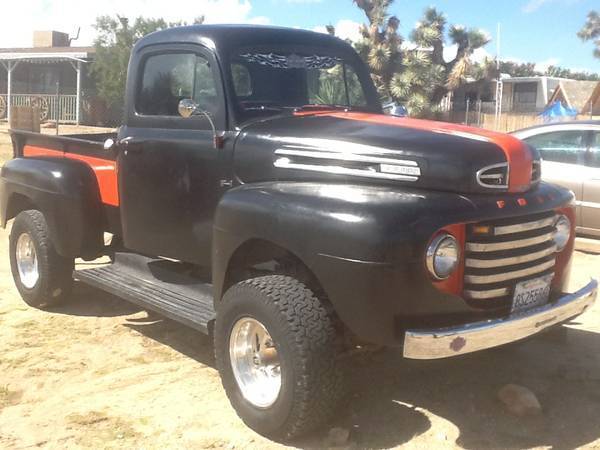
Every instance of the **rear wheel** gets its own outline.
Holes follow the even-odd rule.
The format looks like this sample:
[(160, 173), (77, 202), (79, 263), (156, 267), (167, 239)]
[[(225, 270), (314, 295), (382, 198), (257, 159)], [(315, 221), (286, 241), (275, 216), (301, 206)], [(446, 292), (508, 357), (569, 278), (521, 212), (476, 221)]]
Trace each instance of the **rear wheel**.
[(60, 303), (68, 297), (71, 291), (73, 282), (72, 275), (74, 264), (74, 259), (63, 257), (56, 252), (50, 239), (46, 221), (42, 213), (36, 210), (27, 210), (18, 214), (13, 224), (9, 239), (9, 246), (11, 269), (16, 286), (24, 301), (31, 306), (38, 307), (46, 307)]
[(291, 277), (280, 275), (271, 275), (243, 281), (230, 288), (217, 308), (217, 316), (214, 335), (216, 360), (225, 390), (235, 410), (245, 423), (261, 434), (276, 438), (292, 438), (326, 423), (334, 411), (343, 393), (343, 379), (335, 351), (337, 335), (329, 314), (325, 307), (305, 285)]

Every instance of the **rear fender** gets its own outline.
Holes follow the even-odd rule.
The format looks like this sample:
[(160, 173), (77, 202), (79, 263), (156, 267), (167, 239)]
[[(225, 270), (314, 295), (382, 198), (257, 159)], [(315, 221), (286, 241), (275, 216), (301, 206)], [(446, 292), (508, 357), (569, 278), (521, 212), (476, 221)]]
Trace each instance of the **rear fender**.
[(97, 181), (91, 168), (83, 162), (73, 160), (44, 158), (16, 158), (6, 163), (2, 168), (0, 174), (0, 226), (5, 227), (7, 222), (24, 209), (33, 207), (43, 213), (48, 224), (50, 236), (58, 253), (66, 257), (92, 257), (99, 253), (103, 245), (104, 218)]

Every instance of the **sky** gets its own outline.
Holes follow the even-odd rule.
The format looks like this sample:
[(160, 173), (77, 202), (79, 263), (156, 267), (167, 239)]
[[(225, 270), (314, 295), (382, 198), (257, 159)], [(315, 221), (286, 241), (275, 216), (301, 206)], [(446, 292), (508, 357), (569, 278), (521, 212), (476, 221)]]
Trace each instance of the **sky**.
[[(350, 0), (168, 0), (23, 0), (10, 2), (4, 0), (3, 12), (0, 27), (0, 47), (31, 47), (33, 30), (53, 29), (73, 34), (81, 27), (80, 39), (72, 45), (87, 45), (93, 42), (95, 16), (106, 14), (118, 14), (130, 17), (142, 15), (148, 17), (162, 17), (168, 20), (190, 20), (204, 14), (207, 23), (252, 23), (305, 28), (322, 32), (326, 24), (334, 24), (340, 37), (356, 39), (358, 35), (358, 26), (366, 20), (363, 14)], [(558, 65), (579, 71), (600, 72), (600, 60), (593, 57), (593, 43), (583, 43), (575, 34), (584, 24), (588, 11), (600, 7), (597, 0), (448, 0), (396, 0), (389, 11), (398, 17), (401, 23), (400, 33), (408, 40), (411, 31), (427, 6), (435, 6), (446, 15), (449, 23), (482, 29), (492, 38), (492, 42), (474, 56), (476, 60), (495, 55), (498, 23), (501, 30), (500, 59), (518, 62), (534, 62), (541, 71), (549, 65)], [(450, 60), (455, 49), (449, 47), (445, 56)]]

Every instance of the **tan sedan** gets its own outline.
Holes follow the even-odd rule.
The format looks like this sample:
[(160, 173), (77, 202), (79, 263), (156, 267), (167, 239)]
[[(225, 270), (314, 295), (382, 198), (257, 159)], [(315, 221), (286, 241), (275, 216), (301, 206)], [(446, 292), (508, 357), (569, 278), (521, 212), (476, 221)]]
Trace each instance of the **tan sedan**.
[(512, 134), (535, 148), (540, 152), (542, 159), (542, 178), (547, 181), (558, 184), (572, 190), (576, 195), (577, 215), (576, 223), (578, 233), (596, 236), (600, 236), (600, 121), (577, 121), (575, 122), (564, 122), (542, 125), (513, 132)]

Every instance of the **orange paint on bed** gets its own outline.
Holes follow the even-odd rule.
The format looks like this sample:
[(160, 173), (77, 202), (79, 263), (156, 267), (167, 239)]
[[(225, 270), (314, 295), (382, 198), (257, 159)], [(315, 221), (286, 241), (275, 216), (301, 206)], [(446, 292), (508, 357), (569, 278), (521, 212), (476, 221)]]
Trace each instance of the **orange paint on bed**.
[(478, 138), (495, 144), (501, 148), (504, 153), (510, 168), (508, 192), (522, 192), (530, 188), (533, 158), (526, 145), (518, 139), (509, 135), (488, 130), (457, 124), (435, 121), (390, 116), (381, 114), (349, 112), (339, 112), (331, 111), (315, 113), (306, 111), (306, 114), (299, 113), (298, 115), (319, 115), (386, 125), (403, 127), (460, 136), (470, 135), (474, 138)]
[(23, 149), (23, 155), (26, 157), (56, 157), (60, 158), (64, 157), (64, 152), (59, 150), (46, 149), (46, 148), (29, 145), (25, 145)]
[(78, 154), (68, 153), (64, 154), (68, 158), (82, 161), (88, 164), (92, 169), (97, 179), (100, 190), (100, 196), (103, 203), (113, 206), (119, 206), (119, 199), (116, 163), (117, 162)]
[(25, 145), (23, 149), (23, 155), (26, 157), (48, 157), (67, 158), (81, 161), (86, 163), (93, 171), (97, 180), (100, 192), (101, 201), (105, 204), (119, 207), (119, 201), (116, 162), (79, 154), (71, 153), (34, 146), (29, 145)]

